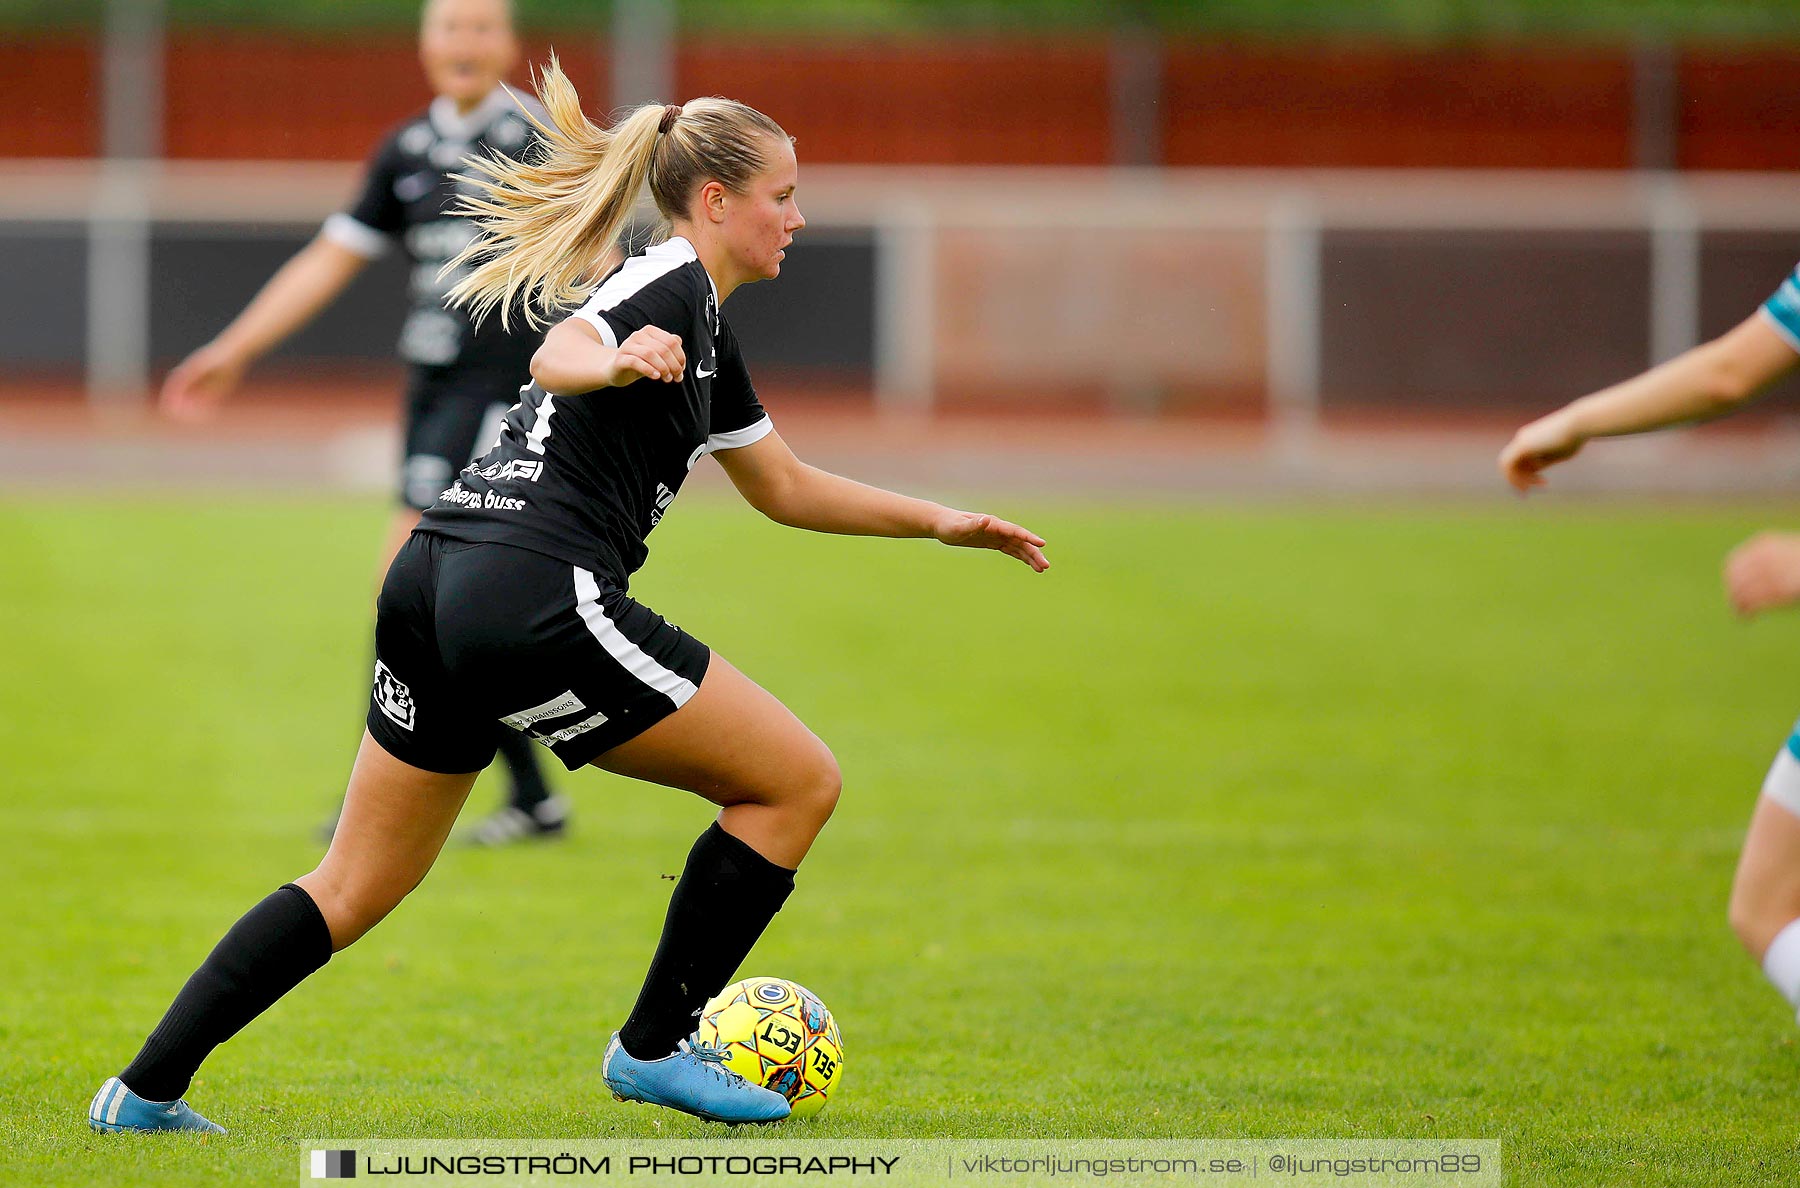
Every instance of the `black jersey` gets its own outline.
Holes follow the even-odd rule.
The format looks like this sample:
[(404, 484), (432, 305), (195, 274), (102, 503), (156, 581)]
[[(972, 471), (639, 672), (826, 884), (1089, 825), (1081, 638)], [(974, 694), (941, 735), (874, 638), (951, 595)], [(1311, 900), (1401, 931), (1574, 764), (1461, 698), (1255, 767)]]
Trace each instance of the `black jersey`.
[(628, 385), (569, 396), (548, 393), (535, 383), (522, 390), (520, 402), (508, 412), (497, 445), (469, 466), (423, 515), (419, 529), (458, 540), (512, 544), (606, 574), (622, 585), (647, 557), (646, 538), (665, 513), (694, 464), (706, 453), (750, 445), (772, 431), (730, 328), (721, 315), (713, 284), (687, 240), (677, 237), (625, 259), (572, 316), (588, 321), (612, 347), (648, 324), (681, 338), (687, 366), (679, 384), (642, 379)]
[(545, 118), (533, 100), (518, 98), (504, 88), (499, 88), (465, 117), (441, 96), (428, 109), (397, 127), (381, 144), (369, 163), (362, 193), (349, 211), (333, 215), (324, 226), (326, 237), (360, 255), (373, 259), (397, 238), (413, 264), (409, 288), (411, 305), (397, 348), (407, 362), (426, 367), (452, 367), (522, 377), (543, 334), (514, 320), (509, 333), (494, 316), (475, 328), (465, 310), (445, 308), (444, 297), (461, 275), (438, 276), (443, 266), (476, 236), (474, 221), (451, 214), (464, 187), (449, 174), (468, 171), (463, 158), (492, 149), (517, 159), (534, 148), (538, 135), (518, 105), (523, 100), (541, 120)]

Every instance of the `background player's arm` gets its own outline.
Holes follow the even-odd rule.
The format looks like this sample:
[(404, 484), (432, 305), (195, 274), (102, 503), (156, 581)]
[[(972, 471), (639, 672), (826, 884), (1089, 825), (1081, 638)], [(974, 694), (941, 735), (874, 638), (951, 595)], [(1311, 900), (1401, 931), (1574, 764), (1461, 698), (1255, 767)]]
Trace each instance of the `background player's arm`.
[(859, 483), (802, 463), (773, 431), (747, 446), (719, 451), (715, 456), (748, 503), (772, 520), (785, 525), (825, 533), (912, 538), (932, 537), (944, 544), (998, 550), (1018, 559), (1040, 573), (1049, 566), (1041, 550), (1045, 540), (1023, 528), (989, 515), (961, 511)]
[(162, 407), (171, 414), (191, 416), (206, 412), (236, 388), (246, 368), (302, 327), (341, 293), (368, 262), (368, 258), (321, 234), (281, 267), (234, 320), (217, 337), (188, 356), (169, 375), (161, 392)]
[(593, 324), (577, 318), (568, 318), (553, 327), (531, 360), (530, 371), (534, 380), (547, 391), (559, 395), (576, 395), (605, 387), (622, 386), (644, 378), (667, 382), (680, 381), (685, 369), (685, 354), (679, 337), (651, 324), (638, 329), (616, 347), (607, 344)]
[(1729, 413), (1775, 379), (1800, 364), (1800, 355), (1760, 312), (1726, 333), (1642, 374), (1582, 398), (1519, 429), (1499, 458), (1499, 467), (1505, 479), (1522, 492), (1545, 483), (1541, 471), (1573, 456), (1591, 438), (1639, 433)]

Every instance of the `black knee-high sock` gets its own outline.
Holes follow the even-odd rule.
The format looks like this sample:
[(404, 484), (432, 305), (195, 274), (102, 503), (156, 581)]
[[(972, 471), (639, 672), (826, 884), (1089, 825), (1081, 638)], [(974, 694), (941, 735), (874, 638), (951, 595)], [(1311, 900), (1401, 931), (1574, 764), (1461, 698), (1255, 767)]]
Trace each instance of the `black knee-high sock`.
[(500, 726), (499, 751), (507, 767), (511, 781), (510, 802), (512, 806), (528, 813), (550, 797), (551, 793), (539, 767), (535, 749), (538, 745), (526, 735), (509, 727)]
[(171, 1101), (184, 1095), (196, 1070), (208, 1054), (329, 960), (333, 949), (328, 927), (314, 900), (295, 884), (284, 884), (238, 920), (189, 979), (134, 1061), (119, 1076), (130, 1090), (148, 1101)]
[(621, 1032), (621, 1045), (634, 1057), (651, 1061), (670, 1054), (693, 1029), (705, 1001), (724, 988), (794, 888), (794, 872), (773, 863), (713, 823), (692, 848), (670, 904), (661, 939), (637, 1001)]

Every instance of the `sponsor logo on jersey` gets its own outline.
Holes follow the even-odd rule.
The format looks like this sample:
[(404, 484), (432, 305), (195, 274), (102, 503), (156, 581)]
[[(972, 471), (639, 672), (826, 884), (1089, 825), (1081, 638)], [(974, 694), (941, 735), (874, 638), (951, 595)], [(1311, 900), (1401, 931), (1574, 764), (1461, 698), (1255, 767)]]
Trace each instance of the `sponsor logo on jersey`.
[(422, 171), (400, 177), (393, 184), (393, 193), (402, 203), (412, 203), (430, 194), (438, 187), (439, 175), (432, 172)]
[(404, 729), (410, 731), (415, 727), (416, 705), (408, 686), (397, 679), (384, 663), (378, 660), (375, 668), (374, 699), (378, 709), (388, 718)]
[(414, 155), (422, 155), (427, 152), (435, 140), (435, 134), (427, 121), (419, 121), (409, 126), (401, 135), (398, 143), (402, 151)]
[(573, 714), (588, 708), (571, 689), (534, 707), (503, 717), (500, 721), (516, 730), (536, 736), (539, 732), (535, 728), (537, 723)]
[(519, 120), (509, 117), (499, 120), (482, 138), (496, 147), (504, 149), (514, 149), (524, 143), (527, 135), (526, 128)]
[(495, 463), (477, 470), (472, 464), (467, 471), (489, 481), (514, 480), (536, 482), (542, 476), (544, 461), (536, 459), (530, 460), (515, 459)]
[(704, 367), (696, 369), (696, 378), (708, 378), (716, 374), (717, 368), (716, 369), (717, 357), (710, 361), (712, 365), (710, 369)]
[(447, 171), (457, 167), (468, 154), (471, 146), (468, 142), (457, 140), (443, 140), (433, 145), (428, 153), (430, 161), (440, 169)]
[(521, 498), (501, 495), (494, 491), (480, 492), (470, 491), (459, 479), (437, 497), (439, 501), (466, 508), (508, 511), (519, 511), (528, 507), (528, 502)]
[(444, 218), (417, 224), (405, 231), (405, 241), (408, 252), (417, 260), (433, 259), (443, 261), (450, 259), (476, 238), (480, 231), (472, 221), (459, 218)]
[(666, 484), (658, 482), (655, 503), (650, 516), (650, 525), (653, 529), (659, 522), (665, 512), (675, 497), (674, 492), (670, 490)]
[(410, 313), (402, 327), (398, 350), (407, 361), (427, 366), (444, 366), (454, 362), (462, 351), (465, 325), (454, 316), (438, 308), (419, 308)]

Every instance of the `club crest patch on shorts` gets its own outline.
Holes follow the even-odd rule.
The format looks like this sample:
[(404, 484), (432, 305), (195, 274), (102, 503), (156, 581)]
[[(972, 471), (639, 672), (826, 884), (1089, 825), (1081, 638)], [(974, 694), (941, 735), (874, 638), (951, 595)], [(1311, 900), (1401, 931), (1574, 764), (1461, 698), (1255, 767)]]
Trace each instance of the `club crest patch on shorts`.
[(415, 726), (416, 704), (408, 686), (397, 679), (384, 663), (378, 660), (375, 671), (374, 698), (376, 705), (386, 717), (404, 729), (411, 731)]

